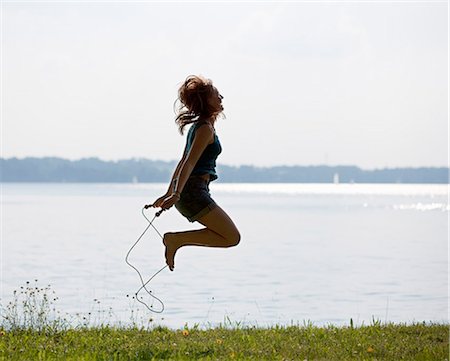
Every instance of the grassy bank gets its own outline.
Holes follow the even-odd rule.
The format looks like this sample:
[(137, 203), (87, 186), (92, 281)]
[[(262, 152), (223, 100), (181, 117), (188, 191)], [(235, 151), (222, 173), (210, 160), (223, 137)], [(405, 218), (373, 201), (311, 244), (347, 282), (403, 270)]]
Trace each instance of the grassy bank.
[(449, 360), (449, 325), (429, 324), (415, 324), (411, 325), (391, 324), (384, 325), (376, 323), (369, 326), (355, 327), (327, 327), (301, 326), (262, 328), (229, 328), (222, 327), (206, 330), (195, 328), (186, 328), (182, 330), (173, 330), (161, 327), (146, 330), (133, 328), (113, 328), (109, 327), (69, 329), (57, 331), (35, 331), (27, 330), (1, 331), (0, 342), (0, 360), (156, 360), (160, 359), (183, 360), (348, 360)]
[(5, 306), (0, 303), (0, 360), (161, 360), (351, 360), (449, 360), (449, 325), (418, 323), (409, 325), (403, 324), (385, 324), (373, 319), (370, 326), (353, 327), (352, 319), (348, 327), (338, 326), (317, 327), (309, 322), (301, 326), (277, 326), (269, 328), (245, 327), (238, 323), (234, 325), (230, 322), (215, 328), (201, 329), (197, 326), (176, 330), (158, 326), (139, 327), (133, 316), (131, 326), (117, 327), (100, 320), (100, 327), (91, 323), (91, 313), (79, 316), (77, 321), (70, 315), (62, 316), (54, 305), (58, 298), (49, 286), (39, 287), (36, 279), (33, 285), (30, 281), (13, 292), (13, 299)]

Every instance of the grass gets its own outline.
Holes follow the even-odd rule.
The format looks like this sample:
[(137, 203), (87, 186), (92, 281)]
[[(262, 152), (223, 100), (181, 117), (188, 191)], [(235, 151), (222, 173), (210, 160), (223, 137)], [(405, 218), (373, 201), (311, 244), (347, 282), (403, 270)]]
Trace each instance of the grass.
[(48, 298), (49, 288), (32, 287), (28, 283), (2, 311), (2, 320), (0, 326), (0, 360), (219, 360), (449, 360), (449, 325), (420, 323), (410, 324), (383, 324), (379, 321), (373, 320), (371, 325), (354, 327), (352, 322), (349, 326), (338, 327), (331, 325), (324, 327), (314, 326), (310, 323), (296, 326), (276, 326), (268, 328), (246, 327), (229, 323), (210, 329), (201, 329), (197, 326), (176, 330), (154, 325), (146, 328), (133, 326), (117, 327), (109, 325), (91, 326), (81, 319), (77, 326), (57, 316), (51, 302), (58, 298)]
[(383, 325), (379, 324), (355, 328), (348, 327), (280, 326), (265, 329), (255, 328), (229, 328), (221, 327), (205, 330), (193, 328), (181, 330), (172, 330), (162, 327), (156, 327), (152, 329), (120, 328), (104, 327), (71, 329), (56, 331), (17, 330), (3, 333), (0, 339), (0, 360), (158, 360), (162, 359), (183, 360), (348, 360), (448, 360), (448, 327), (444, 325), (427, 325), (423, 324), (405, 325)]

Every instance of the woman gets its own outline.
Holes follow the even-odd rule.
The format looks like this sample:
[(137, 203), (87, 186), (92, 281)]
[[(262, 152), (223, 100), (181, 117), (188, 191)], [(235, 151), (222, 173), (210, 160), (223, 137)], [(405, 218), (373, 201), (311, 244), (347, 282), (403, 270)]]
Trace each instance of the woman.
[(172, 272), (174, 268), (174, 259), (176, 251), (183, 246), (191, 245), (213, 247), (227, 247), (236, 246), (240, 240), (240, 234), (230, 217), (215, 202), (211, 197), (209, 191), (209, 183), (217, 178), (216, 169), (216, 160), (221, 151), (221, 147), (214, 126), (217, 119), (223, 110), (222, 101), (223, 97), (213, 85), (211, 80), (198, 76), (189, 76), (179, 89), (178, 98), (180, 105), (176, 121), (182, 135), (185, 126), (192, 123), (187, 136), (186, 146), (183, 155), (174, 172), (167, 192), (153, 203), (152, 207), (167, 209), (174, 205), (180, 213), (191, 222), (197, 221), (206, 227), (198, 230), (181, 232), (169, 232), (164, 235), (163, 242), (166, 248), (165, 252), (166, 262)]

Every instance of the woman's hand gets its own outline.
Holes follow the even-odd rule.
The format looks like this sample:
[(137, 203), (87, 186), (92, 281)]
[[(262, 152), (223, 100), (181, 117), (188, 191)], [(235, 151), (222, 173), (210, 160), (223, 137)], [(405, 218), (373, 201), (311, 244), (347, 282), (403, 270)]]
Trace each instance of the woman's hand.
[(153, 204), (149, 205), (145, 205), (144, 208), (146, 209), (150, 207), (159, 208), (161, 208), (165, 210), (168, 209), (174, 205), (180, 198), (180, 194), (178, 192), (171, 194), (167, 193), (157, 199)]
[(172, 194), (166, 198), (164, 200), (160, 206), (158, 206), (165, 210), (166, 210), (170, 208), (176, 203), (180, 200), (180, 194), (178, 193), (174, 193)]
[(157, 199), (152, 205), (149, 205), (149, 207), (154, 207), (156, 208), (161, 207), (165, 199), (169, 197), (170, 195), (171, 194), (167, 193)]

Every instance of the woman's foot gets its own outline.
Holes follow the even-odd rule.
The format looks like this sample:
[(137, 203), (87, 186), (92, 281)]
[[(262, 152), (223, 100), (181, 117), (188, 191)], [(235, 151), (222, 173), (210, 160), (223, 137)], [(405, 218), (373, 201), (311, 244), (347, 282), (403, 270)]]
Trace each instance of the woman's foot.
[(175, 254), (178, 249), (181, 245), (177, 242), (176, 238), (177, 238), (175, 234), (170, 233), (166, 233), (163, 238), (163, 242), (166, 248), (165, 250), (165, 254), (166, 262), (169, 267), (169, 268), (172, 272), (174, 269), (174, 260)]

